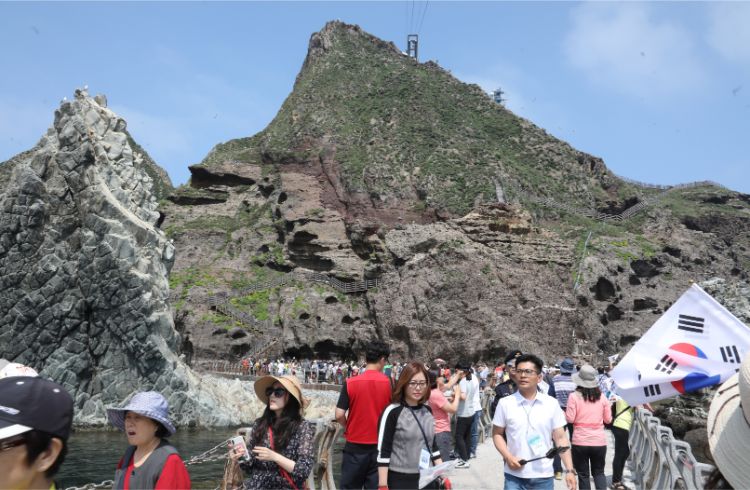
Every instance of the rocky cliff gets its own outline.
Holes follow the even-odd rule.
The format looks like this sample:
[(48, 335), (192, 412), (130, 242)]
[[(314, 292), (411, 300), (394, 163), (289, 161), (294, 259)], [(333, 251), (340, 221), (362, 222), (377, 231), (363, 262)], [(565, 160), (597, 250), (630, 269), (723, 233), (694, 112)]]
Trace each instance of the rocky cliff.
[(53, 125), (34, 148), (1, 165), (3, 180), (0, 196), (0, 346), (0, 357), (31, 365), (43, 374), (63, 384), (75, 398), (76, 423), (103, 423), (105, 407), (120, 404), (136, 390), (154, 388), (168, 397), (177, 423), (226, 424), (247, 420), (257, 405), (236, 382), (197, 378), (178, 357), (179, 336), (175, 330), (169, 305), (167, 276), (174, 260), (174, 246), (157, 226), (160, 216), (154, 189), (171, 189), (168, 179), (156, 183), (148, 174), (159, 176), (159, 169), (134, 143), (126, 132), (126, 122), (108, 109), (104, 97), (92, 98), (79, 89), (72, 101), (63, 102), (56, 112)]
[[(203, 356), (234, 356), (259, 349), (274, 337), (278, 351), (289, 355), (356, 356), (364, 339), (389, 339), (400, 358), (459, 357), (494, 359), (511, 347), (536, 352), (550, 360), (573, 352), (592, 361), (628, 348), (691, 283), (716, 276), (741, 283), (750, 264), (750, 197), (707, 183), (665, 189), (628, 181), (613, 175), (599, 158), (583, 153), (491, 101), (478, 87), (464, 84), (432, 62), (418, 63), (357, 27), (333, 21), (311, 36), (308, 54), (291, 93), (270, 125), (258, 134), (218, 144), (200, 164), (191, 167), (191, 185), (177, 189), (163, 209), (165, 230), (178, 250), (170, 281), (179, 324), (195, 334)], [(287, 274), (307, 269), (346, 281), (378, 278), (378, 288), (350, 294), (303, 280), (285, 280)], [(232, 309), (213, 306), (218, 297)]]
[[(600, 159), (573, 148), (494, 103), (476, 87), (463, 84), (434, 63), (417, 63), (355, 26), (332, 22), (311, 37), (308, 55), (290, 95), (271, 124), (256, 135), (219, 144), (192, 171), (191, 183), (174, 190), (126, 132), (125, 122), (84, 92), (59, 107), (53, 127), (36, 147), (0, 165), (0, 283), (6, 292), (0, 300), (0, 355), (39, 367), (76, 393), (79, 421), (101, 420), (104, 406), (120, 401), (136, 388), (153, 387), (168, 395), (180, 422), (223, 423), (236, 420), (253, 403), (239, 386), (194, 375), (178, 358), (180, 334), (191, 332), (198, 363), (248, 354), (356, 358), (364, 342), (378, 337), (390, 341), (397, 359), (460, 358), (494, 360), (512, 347), (540, 354), (549, 362), (572, 353), (592, 363), (627, 349), (692, 282), (720, 277), (730, 289), (745, 290), (750, 259), (750, 197), (709, 183), (662, 188), (627, 181), (613, 175)], [(729, 309), (745, 307), (735, 300)]]

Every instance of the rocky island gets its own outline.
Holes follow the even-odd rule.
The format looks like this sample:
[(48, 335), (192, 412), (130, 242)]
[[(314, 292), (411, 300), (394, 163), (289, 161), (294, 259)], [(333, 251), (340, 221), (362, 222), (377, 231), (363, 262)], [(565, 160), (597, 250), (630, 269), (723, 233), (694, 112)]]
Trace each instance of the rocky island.
[(219, 143), (201, 162), (190, 166), (191, 182), (178, 188), (127, 132), (127, 122), (108, 109), (106, 98), (80, 90), (56, 111), (52, 127), (33, 148), (0, 165), (0, 357), (30, 364), (67, 387), (75, 395), (78, 424), (103, 422), (104, 408), (145, 387), (165, 393), (180, 424), (227, 425), (246, 420), (258, 407), (240, 384), (193, 372), (179, 356), (182, 337), (190, 332), (197, 360), (235, 359), (249, 352), (300, 357), (357, 358), (365, 341), (385, 338), (400, 359), (460, 358), (493, 361), (513, 347), (538, 353), (551, 362), (571, 352), (592, 362), (627, 349), (692, 282), (712, 279), (713, 294), (745, 322), (750, 317), (745, 292), (750, 262), (750, 197), (708, 182), (662, 187), (631, 181), (613, 174), (601, 159), (577, 150), (491, 100), (478, 86), (464, 84), (434, 62), (418, 63), (390, 44), (342, 22), (331, 22), (310, 38), (308, 53), (293, 90), (270, 125), (256, 135)]

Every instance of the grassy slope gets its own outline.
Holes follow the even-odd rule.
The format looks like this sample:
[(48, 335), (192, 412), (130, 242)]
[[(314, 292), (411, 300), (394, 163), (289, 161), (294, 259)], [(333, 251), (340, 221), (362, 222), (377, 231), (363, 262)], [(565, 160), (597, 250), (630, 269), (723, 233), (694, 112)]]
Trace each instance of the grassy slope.
[(488, 201), (494, 198), (493, 177), (506, 184), (519, 184), (540, 194), (572, 200), (579, 206), (606, 199), (599, 178), (578, 162), (579, 152), (493, 102), (477, 86), (464, 84), (433, 63), (418, 64), (372, 36), (340, 23), (331, 23), (316, 36), (325, 37), (328, 48), (310, 52), (292, 92), (267, 128), (253, 137), (234, 140), (217, 146), (202, 163), (206, 165), (229, 160), (259, 163), (262, 155), (275, 162), (314, 158), (324, 151), (334, 148), (347, 189), (402, 196), (425, 195), (427, 204), (460, 213), (468, 211), (479, 193)]

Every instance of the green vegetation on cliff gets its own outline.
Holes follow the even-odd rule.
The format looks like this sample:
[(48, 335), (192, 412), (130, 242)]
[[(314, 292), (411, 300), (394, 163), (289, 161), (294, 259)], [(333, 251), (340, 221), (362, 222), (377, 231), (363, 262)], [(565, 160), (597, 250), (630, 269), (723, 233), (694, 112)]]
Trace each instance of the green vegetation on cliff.
[(296, 81), (294, 89), (268, 127), (253, 137), (237, 139), (216, 146), (201, 164), (206, 165), (228, 161), (259, 163), (315, 162), (318, 158), (331, 159), (339, 164), (345, 189), (424, 202), (429, 206), (461, 214), (469, 211), (478, 195), (485, 200), (495, 200), (495, 180), (508, 187), (521, 186), (537, 193), (582, 205), (611, 199), (605, 191), (605, 186), (631, 187), (611, 177), (600, 160), (580, 152), (495, 103), (477, 86), (463, 83), (433, 62), (418, 63), (399, 52), (394, 46), (361, 31), (358, 27), (332, 21), (321, 31), (312, 36), (306, 61)]

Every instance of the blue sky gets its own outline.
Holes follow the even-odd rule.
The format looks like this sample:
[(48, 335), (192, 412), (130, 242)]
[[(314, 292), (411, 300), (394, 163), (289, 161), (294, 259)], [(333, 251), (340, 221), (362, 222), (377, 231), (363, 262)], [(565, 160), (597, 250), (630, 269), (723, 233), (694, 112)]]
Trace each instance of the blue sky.
[(54, 110), (65, 95), (70, 99), (75, 88), (88, 84), (92, 94), (106, 93), (110, 107), (128, 120), (130, 132), (178, 184), (188, 181), (187, 166), (198, 162), (219, 142), (254, 134), (269, 123), (292, 88), (306, 53), (310, 35), (333, 18), (360, 25), (363, 29), (404, 49), (407, 32), (420, 32), (420, 61), (435, 60), (462, 81), (505, 90), (508, 108), (583, 151), (599, 156), (617, 175), (661, 185), (711, 179), (741, 192), (750, 193), (750, 31), (750, 2), (711, 3), (691, 2), (391, 2), (260, 2), (196, 3), (0, 2), (0, 162), (32, 146), (51, 124)]

